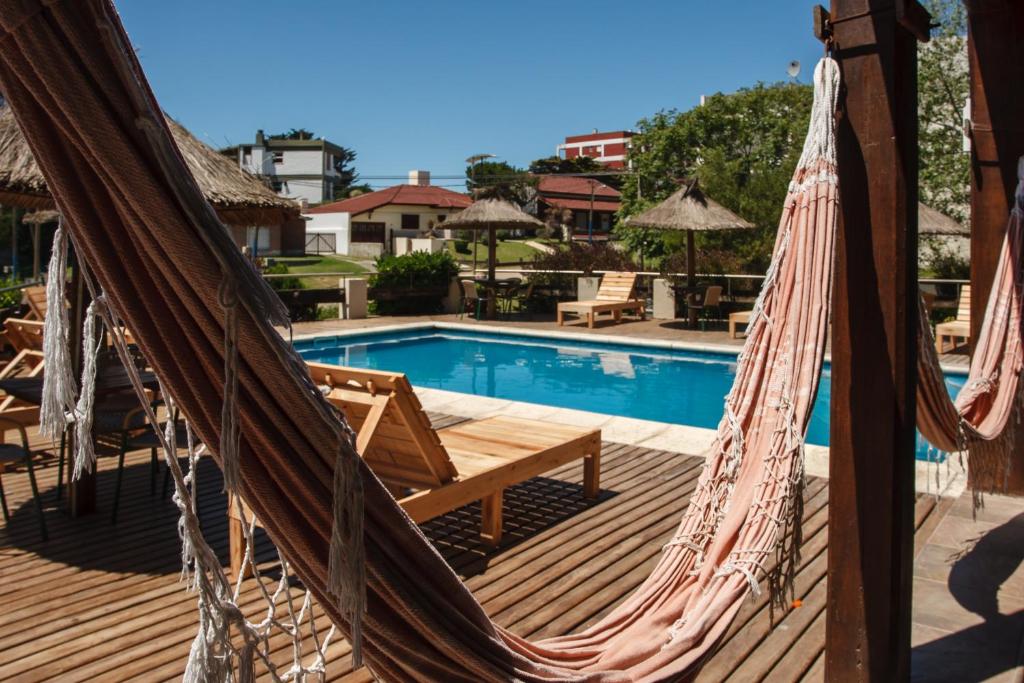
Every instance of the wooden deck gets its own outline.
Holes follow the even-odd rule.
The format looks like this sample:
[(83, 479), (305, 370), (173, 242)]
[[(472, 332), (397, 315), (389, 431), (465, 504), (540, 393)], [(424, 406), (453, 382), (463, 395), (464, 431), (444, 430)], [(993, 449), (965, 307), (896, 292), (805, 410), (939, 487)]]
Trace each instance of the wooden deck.
[[(180, 680), (195, 629), (195, 598), (179, 583), (180, 559), (176, 511), (170, 502), (149, 494), (148, 452), (129, 456), (119, 524), (111, 527), (107, 514), (112, 498), (114, 459), (101, 460), (98, 482), (99, 515), (70, 520), (54, 502), (55, 466), (40, 469), (51, 540), (41, 542), (24, 472), (3, 475), (12, 511), (11, 523), (0, 530), (0, 679), (81, 681)], [(577, 462), (508, 490), (505, 499), (505, 536), (500, 548), (492, 551), (477, 540), (479, 511), (469, 506), (424, 525), (424, 530), (498, 623), (529, 637), (553, 636), (586, 626), (609, 611), (645, 578), (676, 526), (698, 476), (701, 459), (667, 452), (606, 443), (603, 454), (602, 493), (596, 502), (582, 496), (582, 466)], [(822, 680), (823, 663), (827, 512), (827, 482), (810, 480), (806, 492), (803, 552), (795, 589), (803, 605), (771, 619), (765, 595), (746, 603), (721, 646), (701, 673), (699, 680)], [(219, 472), (210, 461), (200, 464), (200, 513), (206, 536), (223, 560), (227, 561), (227, 525)], [(329, 680), (371, 681), (366, 670), (352, 672), (346, 643), (340, 639), (329, 649)], [(931, 497), (918, 500), (917, 526), (932, 530), (944, 511)], [(256, 614), (260, 606), (252, 578), (242, 600), (243, 608)], [(272, 547), (264, 538), (258, 545), (259, 557), (273, 561)], [(437, 426), (453, 425), (458, 419), (432, 415)], [(284, 660), (291, 656), (283, 639), (275, 655)]]

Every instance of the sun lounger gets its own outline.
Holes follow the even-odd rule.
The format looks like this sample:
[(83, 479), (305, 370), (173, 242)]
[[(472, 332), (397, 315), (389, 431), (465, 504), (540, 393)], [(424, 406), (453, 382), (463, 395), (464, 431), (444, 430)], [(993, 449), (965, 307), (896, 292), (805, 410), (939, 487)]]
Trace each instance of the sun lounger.
[(41, 285), (28, 287), (23, 290), (24, 300), (29, 309), (26, 315), (30, 319), (40, 321), (45, 320), (47, 306), (46, 287)]
[(970, 285), (964, 285), (961, 289), (956, 320), (936, 325), (935, 332), (936, 351), (940, 354), (947, 352), (945, 341), (949, 340), (950, 346), (948, 350), (953, 351), (957, 346), (957, 340), (962, 339), (967, 343), (970, 338), (970, 332), (971, 290)]
[(636, 274), (627, 272), (613, 272), (605, 274), (602, 278), (595, 300), (568, 302), (560, 302), (557, 307), (557, 321), (559, 326), (564, 325), (564, 313), (573, 313), (586, 318), (588, 328), (593, 328), (597, 315), (609, 312), (617, 323), (624, 311), (634, 310), (642, 321), (645, 317), (645, 304), (636, 295)]
[[(482, 503), (481, 535), (490, 545), (499, 543), (502, 533), (502, 490), (580, 458), (584, 465), (583, 495), (593, 498), (599, 493), (601, 430), (502, 416), (470, 421), (435, 431), (404, 374), (309, 363), (308, 367), (317, 384), (332, 387), (326, 398), (341, 410), (357, 433), (357, 450), (414, 521), (421, 523), (478, 500)], [(242, 565), (245, 543), (237, 506), (233, 501), (229, 502), (231, 572), (236, 577)], [(245, 516), (251, 519), (251, 512), (246, 508)]]

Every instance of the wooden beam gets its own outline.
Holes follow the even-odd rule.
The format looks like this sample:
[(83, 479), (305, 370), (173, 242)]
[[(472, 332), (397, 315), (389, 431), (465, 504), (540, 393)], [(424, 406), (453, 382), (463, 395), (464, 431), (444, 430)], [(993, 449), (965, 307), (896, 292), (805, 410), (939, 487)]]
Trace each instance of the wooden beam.
[[(1016, 186), (1017, 158), (1024, 153), (1024, 90), (1011, 86), (1024, 80), (1024, 4), (1011, 0), (968, 0), (968, 50), (971, 85), (971, 271), (972, 294), (971, 317), (972, 348), (981, 328)], [(1008, 491), (1018, 495), (1024, 494), (1024, 470), (1018, 461), (1008, 474)], [(1018, 426), (1018, 439), (1024, 439), (1024, 426)]]
[(906, 680), (909, 676), (914, 494), (917, 256), (917, 157), (916, 38), (900, 22), (893, 0), (832, 0), (831, 17), (835, 55), (841, 66), (844, 83), (837, 137), (838, 163), (841, 180), (833, 311), (830, 497), (826, 635), (825, 680), (848, 681)]

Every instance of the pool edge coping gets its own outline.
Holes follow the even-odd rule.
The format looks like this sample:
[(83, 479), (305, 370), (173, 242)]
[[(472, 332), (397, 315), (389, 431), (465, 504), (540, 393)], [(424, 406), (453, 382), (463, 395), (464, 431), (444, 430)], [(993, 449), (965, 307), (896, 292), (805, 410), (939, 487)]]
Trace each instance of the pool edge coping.
[[(570, 331), (510, 327), (501, 325), (479, 325), (442, 321), (419, 321), (415, 322), (390, 324), (355, 329), (343, 328), (295, 335), (292, 341), (303, 341), (320, 337), (344, 337), (375, 335), (382, 335), (395, 332), (425, 330), (446, 330), (499, 335), (505, 334), (538, 338), (615, 345), (619, 345), (720, 354), (738, 356), (742, 350), (742, 345), (723, 344), (636, 338), (622, 335), (598, 334), (588, 334)], [(966, 376), (969, 368), (940, 363), (940, 368), (943, 372)], [(826, 352), (823, 362), (831, 364), (832, 360), (831, 354)]]
[[(662, 445), (656, 448), (653, 443), (667, 432), (689, 431), (693, 437), (712, 441), (718, 430), (688, 425), (682, 425), (528, 402), (490, 397), (414, 385), (416, 393), (429, 400), (423, 401), (424, 409), (475, 420), (500, 409), (506, 414), (513, 411), (524, 417), (545, 421), (543, 415), (553, 413), (564, 415), (575, 413), (585, 416), (588, 423), (620, 429), (610, 441), (626, 445), (653, 448), (703, 458), (706, 448), (691, 453)], [(699, 344), (691, 342), (639, 339), (617, 335), (596, 335), (550, 330), (523, 329), (497, 325), (478, 326), (471, 324), (440, 321), (419, 321), (355, 329), (327, 330), (295, 336), (294, 341), (326, 337), (342, 338), (422, 330), (445, 330), (497, 334), (510, 334), (541, 339), (556, 339), (677, 350), (738, 355), (742, 347), (722, 344)], [(944, 480), (937, 483), (938, 495), (957, 498), (966, 487), (966, 473), (958, 471), (943, 474), (938, 464), (915, 459), (915, 488), (918, 493), (936, 493), (930, 488), (935, 475)], [(805, 471), (807, 475), (828, 478), (829, 447), (805, 443)], [(645, 425), (658, 431), (633, 439), (623, 436), (629, 425)], [(943, 366), (943, 370), (965, 375), (965, 370), (952, 366)], [(437, 398), (450, 398), (447, 402), (433, 403)], [(825, 362), (831, 362), (830, 354), (825, 354)], [(491, 410), (481, 408), (490, 404)]]

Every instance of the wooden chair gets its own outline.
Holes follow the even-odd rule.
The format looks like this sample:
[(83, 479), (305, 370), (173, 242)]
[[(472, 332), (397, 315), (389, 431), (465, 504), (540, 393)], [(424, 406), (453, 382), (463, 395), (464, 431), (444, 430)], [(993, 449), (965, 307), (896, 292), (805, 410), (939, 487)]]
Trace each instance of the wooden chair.
[[(24, 465), (27, 471), (31, 489), (36, 507), (41, 536), (44, 541), (48, 540), (48, 536), (43, 505), (35, 475), (33, 463), (33, 453), (30, 448), (27, 433), (23, 424), (5, 417), (0, 417), (0, 464), (0, 473), (14, 467)], [(5, 523), (10, 524), (10, 514), (2, 481), (2, 475), (0, 475), (0, 505)], [(18, 432), (20, 439), (20, 444), (6, 443), (6, 432), (13, 429)]]
[(26, 315), (28, 319), (40, 321), (45, 320), (47, 309), (46, 287), (42, 285), (35, 285), (37, 286), (28, 287), (23, 290), (24, 301), (28, 306), (29, 309)]
[(702, 329), (704, 329), (705, 324), (710, 320), (710, 316), (713, 310), (718, 319), (721, 319), (721, 299), (723, 287), (717, 285), (713, 285), (706, 288), (703, 296), (699, 302), (688, 302), (688, 305), (697, 311), (701, 318)]
[(962, 339), (966, 344), (970, 339), (971, 285), (963, 285), (960, 292), (956, 320), (935, 325), (935, 334), (936, 351), (941, 355), (947, 351), (945, 342), (948, 338), (950, 344), (949, 351), (955, 350), (957, 346), (957, 340)]
[(486, 304), (487, 298), (479, 296), (476, 283), (471, 280), (460, 280), (462, 293), (459, 310), (459, 318), (461, 319), (467, 312), (473, 314), (478, 321), (481, 317), (481, 306)]
[[(601, 430), (553, 424), (513, 417), (495, 417), (471, 421), (435, 431), (404, 374), (307, 363), (315, 382), (331, 387), (327, 399), (343, 413), (357, 432), (357, 450), (415, 523), (421, 523), (478, 500), (482, 502), (481, 537), (490, 544), (499, 544), (502, 533), (502, 490), (579, 458), (584, 461), (584, 495), (593, 499), (599, 491)], [(244, 558), (244, 538), (237, 503), (229, 500), (230, 556), (232, 574), (237, 577)], [(245, 519), (251, 519), (251, 512), (245, 507)]]
[[(16, 355), (0, 369), (0, 379), (6, 379), (17, 376), (24, 377), (39, 377), (44, 371), (42, 334), (44, 322), (40, 321), (23, 319), (8, 318), (4, 324), (5, 337), (16, 351)], [(38, 425), (39, 406), (22, 401), (8, 395), (0, 395), (0, 415), (24, 426)]]
[(621, 321), (622, 312), (631, 310), (635, 312), (641, 320), (645, 319), (645, 303), (638, 298), (636, 291), (636, 274), (628, 272), (611, 272), (603, 276), (595, 299), (590, 301), (560, 302), (557, 307), (557, 322), (559, 326), (564, 325), (564, 313), (573, 313), (586, 318), (588, 328), (593, 328), (597, 316), (602, 313), (610, 313), (615, 322)]

